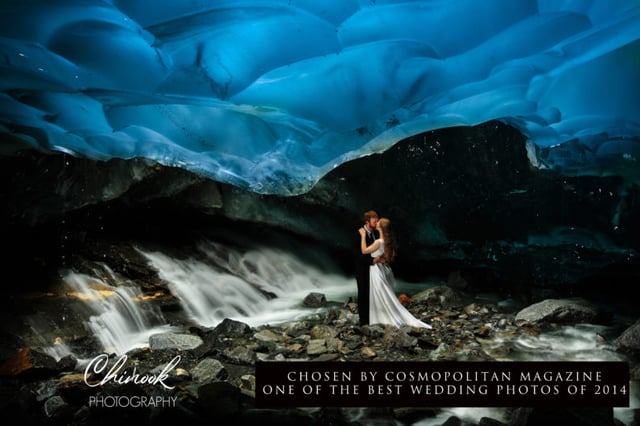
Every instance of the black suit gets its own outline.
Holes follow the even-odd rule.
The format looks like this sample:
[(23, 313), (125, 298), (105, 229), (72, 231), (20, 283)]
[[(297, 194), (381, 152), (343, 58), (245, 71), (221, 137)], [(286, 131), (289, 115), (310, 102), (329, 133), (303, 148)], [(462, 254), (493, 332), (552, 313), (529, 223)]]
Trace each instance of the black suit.
[[(369, 254), (362, 254), (361, 247), (361, 237), (359, 231), (357, 233), (356, 244), (354, 245), (355, 253), (355, 273), (357, 285), (358, 297), (358, 308), (361, 325), (369, 324), (369, 283), (370, 267), (373, 263), (373, 257)], [(378, 233), (376, 229), (371, 233), (366, 233), (366, 245), (368, 246), (374, 243), (375, 239), (378, 238)]]

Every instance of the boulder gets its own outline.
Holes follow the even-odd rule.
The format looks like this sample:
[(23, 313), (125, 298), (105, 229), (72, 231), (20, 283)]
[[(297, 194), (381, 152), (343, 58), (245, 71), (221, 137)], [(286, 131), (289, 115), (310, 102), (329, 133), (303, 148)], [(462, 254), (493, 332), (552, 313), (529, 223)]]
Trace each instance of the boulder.
[(517, 313), (516, 318), (516, 322), (541, 323), (559, 323), (572, 324), (593, 322), (597, 316), (598, 312), (595, 306), (586, 300), (579, 298), (572, 298), (570, 299), (547, 299), (529, 306)]

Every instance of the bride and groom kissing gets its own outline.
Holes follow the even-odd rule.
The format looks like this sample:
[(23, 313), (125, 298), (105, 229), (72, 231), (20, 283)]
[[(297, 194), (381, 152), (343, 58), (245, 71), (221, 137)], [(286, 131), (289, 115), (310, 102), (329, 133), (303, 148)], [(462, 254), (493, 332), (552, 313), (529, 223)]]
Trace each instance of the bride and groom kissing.
[(356, 253), (356, 274), (358, 308), (360, 325), (377, 324), (388, 324), (398, 327), (405, 324), (413, 327), (428, 328), (432, 327), (414, 317), (399, 301), (395, 293), (395, 278), (390, 266), (396, 257), (395, 237), (392, 231), (390, 219), (384, 217), (379, 218), (375, 211), (371, 210), (364, 213), (364, 225), (358, 229), (357, 242), (354, 246)]

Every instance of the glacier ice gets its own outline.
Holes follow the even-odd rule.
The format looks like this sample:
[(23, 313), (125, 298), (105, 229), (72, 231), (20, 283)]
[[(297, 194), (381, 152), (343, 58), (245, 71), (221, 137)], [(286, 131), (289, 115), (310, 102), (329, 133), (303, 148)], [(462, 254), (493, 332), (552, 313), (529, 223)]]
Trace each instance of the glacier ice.
[(7, 154), (26, 147), (98, 159), (143, 157), (260, 193), (289, 195), (307, 192), (323, 175), (344, 162), (385, 150), (406, 137), (426, 131), (498, 120), (516, 127), (528, 138), (534, 164), (568, 174), (620, 175), (633, 182), (640, 182), (640, 2), (628, 0), (413, 0), (251, 0), (193, 0), (6, 0), (0, 6), (0, 153)]

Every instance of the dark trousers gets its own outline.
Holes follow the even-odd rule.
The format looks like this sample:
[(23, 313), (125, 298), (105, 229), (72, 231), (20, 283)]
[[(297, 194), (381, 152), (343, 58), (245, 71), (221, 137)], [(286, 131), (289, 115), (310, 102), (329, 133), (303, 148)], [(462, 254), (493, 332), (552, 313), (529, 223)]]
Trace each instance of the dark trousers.
[(369, 324), (369, 287), (370, 263), (359, 262), (356, 267), (357, 296), (358, 304), (359, 320), (361, 325)]

